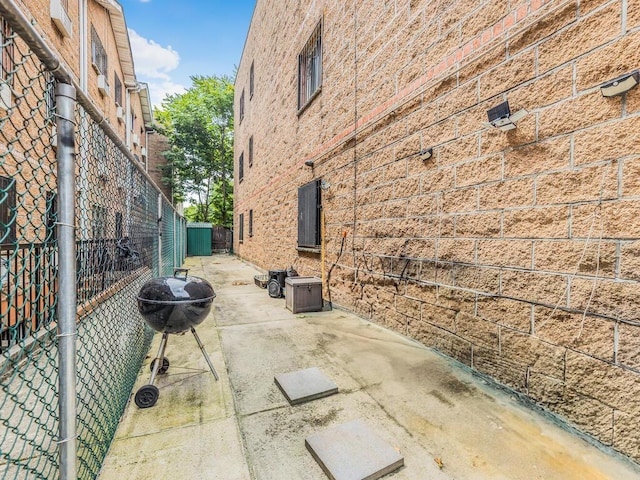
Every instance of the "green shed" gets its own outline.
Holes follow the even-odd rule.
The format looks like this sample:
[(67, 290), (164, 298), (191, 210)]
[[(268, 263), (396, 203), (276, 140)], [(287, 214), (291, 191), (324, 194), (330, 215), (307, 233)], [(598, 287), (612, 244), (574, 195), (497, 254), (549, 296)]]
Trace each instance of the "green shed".
[(212, 223), (187, 223), (187, 255), (192, 256), (212, 256)]

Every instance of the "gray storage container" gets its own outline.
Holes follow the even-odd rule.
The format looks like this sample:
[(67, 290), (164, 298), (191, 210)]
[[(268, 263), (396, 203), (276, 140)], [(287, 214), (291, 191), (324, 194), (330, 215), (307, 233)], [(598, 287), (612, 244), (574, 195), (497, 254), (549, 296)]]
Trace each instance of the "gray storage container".
[(286, 307), (294, 313), (310, 312), (321, 311), (323, 306), (322, 297), (322, 279), (314, 277), (287, 277), (285, 280), (285, 299)]

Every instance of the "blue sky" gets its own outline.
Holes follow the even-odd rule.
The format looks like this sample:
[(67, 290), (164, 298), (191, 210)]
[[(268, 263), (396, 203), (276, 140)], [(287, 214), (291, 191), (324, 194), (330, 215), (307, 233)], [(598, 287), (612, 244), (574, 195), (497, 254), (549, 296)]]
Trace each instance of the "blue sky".
[(157, 106), (167, 93), (179, 93), (191, 85), (190, 77), (194, 75), (233, 75), (234, 67), (239, 61), (256, 0), (120, 0), (129, 30), (138, 81), (149, 83), (152, 103)]

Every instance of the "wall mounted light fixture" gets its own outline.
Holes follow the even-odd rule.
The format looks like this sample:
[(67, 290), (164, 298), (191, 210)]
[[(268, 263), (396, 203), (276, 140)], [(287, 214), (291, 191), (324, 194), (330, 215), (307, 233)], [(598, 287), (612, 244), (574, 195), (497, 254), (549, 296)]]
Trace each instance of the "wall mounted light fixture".
[(511, 113), (508, 101), (506, 101), (492, 108), (487, 111), (488, 121), (483, 124), (488, 127), (498, 128), (502, 131), (506, 131), (514, 129), (518, 126), (515, 124), (527, 115), (529, 111), (522, 109), (512, 114)]
[(308, 160), (304, 162), (305, 165), (309, 167), (313, 167), (314, 165), (314, 161), (312, 160)]
[(431, 148), (424, 149), (417, 153), (421, 161), (426, 161), (433, 157), (433, 148), (429, 147)]
[(638, 85), (640, 82), (640, 70), (638, 70), (626, 74), (605, 83), (600, 86), (601, 92), (604, 97), (610, 97), (622, 95)]
[(320, 186), (323, 191), (327, 191), (331, 186), (331, 183), (324, 179), (322, 179), (320, 185)]

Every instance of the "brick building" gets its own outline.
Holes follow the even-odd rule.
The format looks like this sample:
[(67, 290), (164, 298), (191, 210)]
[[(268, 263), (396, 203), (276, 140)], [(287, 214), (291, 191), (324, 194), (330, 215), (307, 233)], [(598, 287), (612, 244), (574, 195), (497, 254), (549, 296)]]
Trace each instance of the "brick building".
[(324, 299), (413, 338), (514, 389), (596, 439), (639, 462), (640, 458), (640, 241), (640, 88), (634, 88), (640, 63), (640, 0), (572, 0), (472, 1), (389, 0), (301, 2), (258, 0), (238, 70), (236, 89), (234, 252), (266, 270), (294, 265), (300, 274), (322, 276)]
[[(137, 81), (123, 10), (117, 2), (108, 0), (91, 0), (83, 2), (69, 2), (65, 0), (41, 0), (18, 5), (23, 15), (31, 21), (61, 63), (70, 71), (83, 93), (87, 95), (131, 152), (144, 165), (147, 160), (147, 133), (153, 121), (147, 85)], [(55, 138), (54, 87), (53, 77), (22, 67), (27, 57), (27, 50), (20, 38), (12, 33), (9, 24), (3, 24), (5, 41), (2, 47), (2, 78), (0, 82), (0, 111), (3, 128), (0, 142), (5, 148), (20, 129), (25, 129), (28, 137), (49, 136), (34, 148), (30, 142), (11, 146), (11, 156), (3, 158), (0, 168), (0, 182), (14, 185), (7, 193), (10, 200), (0, 203), (0, 218), (7, 220), (11, 215), (10, 210), (16, 207), (14, 197), (27, 189), (29, 178), (19, 174), (24, 167), (24, 161), (31, 163), (35, 174), (42, 176), (41, 182), (52, 193), (55, 182), (55, 141), (49, 146), (50, 139)], [(83, 177), (98, 176), (108, 181), (122, 183), (125, 176), (122, 171), (109, 170), (106, 159), (105, 136), (97, 127), (80, 134), (78, 154), (86, 159), (87, 173), (78, 172), (80, 186), (79, 197), (85, 204), (85, 214), (79, 219), (85, 238), (89, 238), (97, 223), (107, 223), (102, 212), (109, 207), (112, 215), (118, 215), (117, 206), (93, 205), (92, 200), (83, 196)], [(34, 228), (29, 210), (18, 208), (16, 221), (1, 229), (9, 231), (3, 243), (31, 241), (43, 241), (48, 235), (43, 220), (41, 229)], [(22, 98), (21, 91), (46, 99), (53, 107), (44, 113), (28, 107), (30, 99)], [(51, 209), (43, 197), (40, 209), (43, 213)], [(80, 123), (79, 130), (90, 128)], [(49, 161), (43, 164), (43, 158)]]

